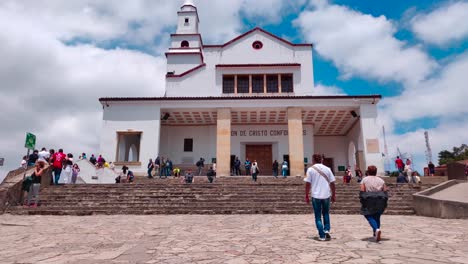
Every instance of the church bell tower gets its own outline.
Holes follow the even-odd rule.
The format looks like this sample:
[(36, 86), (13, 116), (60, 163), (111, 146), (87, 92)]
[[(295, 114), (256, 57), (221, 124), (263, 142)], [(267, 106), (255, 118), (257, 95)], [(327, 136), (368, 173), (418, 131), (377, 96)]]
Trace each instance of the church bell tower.
[(180, 75), (189, 70), (202, 64), (203, 64), (203, 45), (201, 36), (199, 33), (199, 22), (198, 12), (193, 0), (185, 0), (177, 14), (178, 18), (177, 29), (175, 34), (171, 34), (171, 46), (166, 54), (167, 60), (167, 75), (168, 77)]

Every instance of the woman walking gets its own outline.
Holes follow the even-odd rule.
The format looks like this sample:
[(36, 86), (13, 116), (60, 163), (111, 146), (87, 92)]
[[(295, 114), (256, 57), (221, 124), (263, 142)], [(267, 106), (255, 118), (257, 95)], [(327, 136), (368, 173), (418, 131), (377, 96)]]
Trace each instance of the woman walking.
[(255, 159), (253, 163), (252, 162), (251, 170), (252, 180), (255, 182), (257, 182), (257, 175), (259, 174), (260, 170), (258, 166), (258, 164)]
[(381, 223), (380, 219), (385, 210), (387, 206), (388, 199), (387, 188), (384, 181), (379, 177), (376, 176), (377, 172), (377, 166), (369, 166), (367, 171), (369, 175), (363, 179), (361, 183), (360, 201), (362, 206), (361, 208), (361, 212), (365, 217), (369, 223), (372, 228), (373, 232), (373, 236), (378, 243), (381, 239)]
[(405, 173), (409, 184), (414, 183), (415, 183), (412, 173), (413, 173), (412, 165), (411, 160), (407, 159), (404, 168), (404, 173)]
[(154, 168), (154, 164), (152, 160), (153, 159), (149, 159), (149, 162), (147, 166), (147, 171), (148, 177), (149, 179), (153, 178), (152, 173), (152, 172)]
[(279, 168), (279, 164), (277, 160), (274, 160), (273, 164), (272, 165), (273, 175), (276, 179), (278, 176)]
[(287, 177), (288, 167), (288, 163), (285, 159), (282, 164), (282, 174), (283, 178), (286, 178)]

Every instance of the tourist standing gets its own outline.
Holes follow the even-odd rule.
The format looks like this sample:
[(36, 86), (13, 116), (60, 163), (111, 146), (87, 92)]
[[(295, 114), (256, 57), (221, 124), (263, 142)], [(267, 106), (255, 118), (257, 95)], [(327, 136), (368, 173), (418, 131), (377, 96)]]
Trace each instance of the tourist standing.
[(154, 163), (155, 165), (155, 169), (154, 167), (155, 171), (155, 175), (156, 177), (159, 173), (160, 167), (160, 158), (161, 157), (157, 156)]
[(356, 165), (355, 169), (356, 179), (358, 183), (362, 183), (361, 182), (363, 178), (363, 174), (360, 168), (358, 168), (360, 167)]
[(63, 153), (63, 149), (59, 149), (59, 151), (53, 155), (51, 159), (53, 166), (54, 180), (54, 184), (58, 186), (59, 182), (63, 167), (64, 164), (63, 164), (67, 156)]
[(38, 154), (38, 158), (46, 161), (49, 161), (50, 157), (50, 155), (49, 150), (48, 152), (44, 146)]
[(311, 203), (310, 197), (312, 197), (312, 206), (314, 211), (316, 227), (317, 227), (319, 235), (319, 240), (323, 241), (331, 239), (330, 231), (331, 229), (329, 213), (330, 206), (330, 202), (334, 203), (336, 199), (335, 192), (335, 177), (330, 169), (326, 166), (322, 164), (322, 155), (314, 154), (312, 158), (314, 163), (307, 171), (307, 175), (304, 181), (306, 182), (305, 191), (305, 200), (307, 204)]
[(80, 169), (77, 163), (75, 163), (72, 168), (72, 178), (71, 182), (72, 184), (76, 184), (77, 178), (79, 174), (80, 170)]
[(249, 159), (250, 158), (246, 158), (246, 159), (244, 163), (245, 171), (246, 171), (246, 175), (249, 175), (250, 177), (251, 173), (251, 163)]
[(205, 160), (201, 157), (199, 161), (197, 161), (196, 165), (198, 169), (198, 174), (199, 176), (202, 175), (202, 171), (204, 167), (204, 162)]
[(276, 179), (278, 176), (279, 168), (279, 164), (277, 160), (274, 160), (273, 164), (272, 165), (273, 175)]
[(399, 156), (397, 156), (395, 161), (395, 165), (399, 172), (403, 172), (405, 164), (404, 166), (404, 164), (402, 160)]
[(257, 182), (257, 177), (260, 172), (260, 170), (258, 164), (256, 160), (254, 160), (253, 164), (252, 162), (251, 170), (252, 180), (255, 182)]
[(69, 153), (64, 161), (64, 165), (63, 170), (61, 175), (63, 176), (64, 182), (65, 184), (69, 184), (72, 183), (72, 173), (73, 159), (73, 155)]
[(233, 173), (237, 176), (238, 176), (242, 173), (240, 171), (241, 163), (238, 157), (237, 156), (234, 162), (234, 167), (235, 173)]
[(165, 169), (166, 165), (166, 162), (164, 158), (165, 157), (161, 157), (160, 162), (160, 170), (159, 175), (161, 179), (164, 175), (164, 178), (168, 178), (165, 176), (166, 170), (165, 172), (166, 168)]
[(167, 177), (171, 176), (173, 168), (173, 164), (171, 160), (168, 157), (166, 164), (166, 175)]
[(429, 175), (430, 176), (434, 176), (435, 174), (435, 165), (430, 161), (428, 165)]
[(214, 167), (210, 167), (208, 171), (207, 172), (207, 178), (209, 182), (209, 183), (213, 183), (214, 179), (216, 175), (216, 173), (213, 168)]
[(34, 150), (32, 154), (29, 155), (28, 160), (28, 166), (34, 166), (39, 157), (38, 154), (38, 150)]
[(348, 166), (346, 170), (345, 169), (345, 174), (343, 178), (343, 183), (348, 184), (350, 184), (352, 177), (351, 166)]
[(288, 162), (285, 160), (283, 160), (282, 165), (282, 174), (283, 178), (286, 178), (287, 177), (288, 169)]
[(27, 202), (26, 205), (29, 206), (33, 207), (37, 207), (39, 203), (39, 195), (41, 183), (42, 175), (44, 171), (47, 167), (46, 165), (46, 161), (41, 159), (36, 162), (36, 165), (35, 170), (31, 177), (32, 181), (30, 187), (27, 198)]
[(23, 158), (21, 162), (21, 168), (25, 169), (26, 170), (28, 166), (27, 158), (28, 160), (27, 156), (23, 156)]
[(361, 212), (365, 217), (369, 223), (372, 228), (373, 232), (373, 236), (378, 243), (381, 239), (381, 228), (380, 230), (381, 223), (380, 219), (387, 206), (388, 199), (387, 188), (384, 181), (379, 177), (377, 177), (377, 166), (369, 166), (367, 170), (368, 176), (363, 179), (360, 187), (361, 193), (360, 191)]
[(147, 166), (147, 170), (148, 178), (151, 178), (149, 179), (153, 178), (152, 173), (152, 172), (154, 168), (154, 164), (152, 160), (153, 159), (149, 159), (149, 162)]
[(413, 177), (413, 171), (412, 167), (411, 160), (407, 159), (406, 161), (406, 165), (404, 167), (404, 173), (405, 173), (408, 180), (408, 183), (415, 183), (415, 179)]

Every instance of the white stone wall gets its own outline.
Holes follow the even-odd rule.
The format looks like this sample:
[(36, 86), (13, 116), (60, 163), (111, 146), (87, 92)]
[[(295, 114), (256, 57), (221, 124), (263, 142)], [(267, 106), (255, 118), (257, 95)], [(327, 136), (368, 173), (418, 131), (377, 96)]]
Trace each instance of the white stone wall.
[[(186, 163), (189, 161), (194, 164), (201, 156), (211, 163), (211, 159), (216, 157), (216, 126), (163, 126), (161, 130), (161, 143), (160, 154), (171, 158), (175, 164)], [(241, 126), (233, 125), (231, 131), (231, 154), (238, 156), (241, 160), (245, 160), (245, 146), (249, 144), (256, 143), (272, 144), (273, 150), (273, 159), (281, 161), (284, 155), (289, 153), (289, 145), (287, 133), (288, 130), (287, 125), (273, 125), (263, 126), (259, 125), (253, 126)], [(304, 125), (305, 132), (304, 139), (304, 151), (305, 155), (310, 161), (314, 150), (314, 138), (312, 125)], [(193, 152), (183, 152), (184, 138), (194, 138), (194, 143)], [(268, 136), (263, 136), (265, 132)]]
[(338, 171), (338, 166), (345, 166), (348, 164), (347, 157), (347, 152), (348, 148), (347, 141), (346, 137), (338, 136), (315, 136), (315, 150), (317, 154), (324, 154), (326, 158), (334, 158), (334, 170), (336, 174)]
[[(378, 170), (378, 175), (384, 175), (385, 172), (384, 167), (384, 160), (382, 156), (383, 151), (380, 145), (381, 138), (380, 135), (381, 128), (378, 123), (378, 113), (376, 104), (366, 104), (360, 106), (360, 116), (361, 114), (360, 124), (362, 135), (363, 147), (366, 167), (372, 165), (376, 166)], [(378, 144), (379, 148), (379, 152), (375, 153), (371, 153), (368, 148), (369, 147), (367, 144), (368, 140), (375, 140), (376, 138), (379, 142)]]
[(140, 167), (132, 167), (129, 169), (139, 172), (145, 172), (148, 159), (156, 157), (159, 150), (159, 140), (160, 112), (159, 107), (153, 103), (133, 104), (112, 104), (108, 107), (104, 107), (103, 120), (103, 126), (101, 132), (101, 137), (100, 152), (107, 161), (115, 161), (117, 152), (117, 132), (142, 132), (140, 147), (139, 158), (141, 165)]
[[(294, 95), (312, 95), (314, 84), (313, 78), (312, 47), (291, 46), (259, 31), (255, 31), (249, 35), (223, 48), (207, 48), (203, 50), (206, 67), (195, 71), (181, 78), (168, 78), (166, 85), (166, 96), (173, 97), (182, 96), (225, 96), (222, 93), (222, 73), (240, 74), (244, 73), (255, 74), (271, 73), (275, 74), (282, 73), (293, 73), (294, 77)], [(216, 69), (216, 64), (278, 64), (281, 63), (297, 63), (302, 64), (300, 68), (289, 67), (283, 68), (249, 68), (241, 69), (237, 68), (231, 69)], [(172, 59), (168, 63), (168, 69), (177, 68), (177, 72), (181, 73), (180, 63), (173, 62)], [(252, 48), (252, 43), (257, 40), (262, 41), (263, 45), (263, 49), (257, 50)], [(179, 55), (183, 61), (184, 56)], [(187, 69), (184, 65), (183, 69)]]

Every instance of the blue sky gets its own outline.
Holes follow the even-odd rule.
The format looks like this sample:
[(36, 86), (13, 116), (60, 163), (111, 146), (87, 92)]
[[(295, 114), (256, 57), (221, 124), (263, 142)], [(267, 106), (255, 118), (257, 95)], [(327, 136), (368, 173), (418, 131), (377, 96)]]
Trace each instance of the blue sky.
[[(468, 0), (404, 0), (386, 1), (364, 0), (225, 0), (195, 0), (201, 20), (200, 30), (206, 44), (223, 43), (257, 26), (294, 42), (314, 42), (314, 66), (315, 90), (328, 94), (380, 94), (384, 97), (379, 106), (380, 124), (386, 127), (391, 157), (396, 155), (396, 147), (413, 154), (417, 169), (421, 170), (425, 162), (424, 130), (429, 131), (435, 159), (439, 151), (468, 142), (468, 110), (466, 106), (468, 75)], [(65, 1), (46, 0), (30, 1), (2, 0), (0, 5), (0, 77), (2, 84), (0, 91), (0, 104), (3, 108), (0, 123), (8, 124), (8, 128), (0, 129), (0, 156), (6, 158), (6, 166), (0, 169), (0, 178), (7, 170), (17, 167), (24, 152), (24, 133), (30, 131), (38, 135), (38, 145), (53, 148), (62, 147), (74, 153), (97, 153), (99, 148), (99, 133), (102, 111), (96, 98), (110, 96), (161, 96), (164, 88), (165, 58), (164, 54), (169, 44), (169, 34), (175, 30), (177, 14), (183, 0), (136, 0), (108, 1), (81, 0)], [(30, 113), (38, 113), (40, 118)]]

